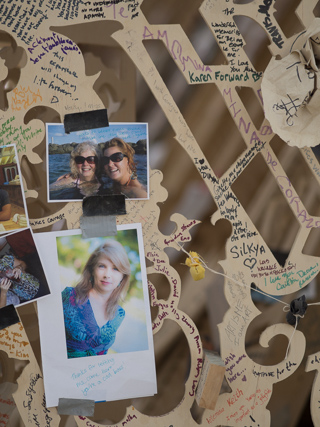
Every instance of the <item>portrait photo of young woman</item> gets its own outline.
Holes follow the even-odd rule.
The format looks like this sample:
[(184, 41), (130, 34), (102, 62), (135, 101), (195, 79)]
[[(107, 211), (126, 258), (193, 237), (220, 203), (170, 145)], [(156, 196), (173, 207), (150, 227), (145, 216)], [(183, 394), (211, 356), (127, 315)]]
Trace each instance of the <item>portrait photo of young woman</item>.
[(104, 355), (114, 352), (132, 351), (147, 348), (147, 338), (144, 315), (141, 310), (143, 299), (139, 254), (135, 230), (124, 230), (113, 237), (82, 239), (80, 235), (57, 238), (57, 244), (61, 284), (63, 289), (61, 294), (62, 300), (66, 339), (67, 357), (71, 358)]

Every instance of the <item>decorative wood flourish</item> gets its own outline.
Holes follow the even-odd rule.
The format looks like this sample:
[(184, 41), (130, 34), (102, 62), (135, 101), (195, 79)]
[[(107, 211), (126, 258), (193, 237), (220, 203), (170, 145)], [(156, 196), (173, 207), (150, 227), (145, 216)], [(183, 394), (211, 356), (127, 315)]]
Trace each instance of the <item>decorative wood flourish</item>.
[[(204, 64), (180, 25), (150, 25), (141, 8), (143, 1), (124, 0), (110, 1), (29, 0), (19, 1), (3, 0), (0, 6), (0, 27), (12, 40), (12, 49), (1, 55), (8, 73), (1, 73), (2, 88), (12, 69), (11, 55), (21, 52), (20, 73), (9, 91), (3, 94), (0, 144), (15, 143), (21, 160), (41, 169), (46, 166), (44, 151), (45, 124), (41, 114), (43, 106), (62, 121), (66, 113), (105, 108), (93, 88), (98, 76), (87, 76), (83, 57), (78, 45), (70, 38), (63, 35), (63, 26), (102, 21), (119, 23), (112, 37), (134, 63), (165, 115), (175, 134), (174, 139), (184, 150), (205, 184), (218, 209), (210, 218), (213, 226), (222, 218), (231, 223), (232, 231), (225, 245), (225, 259), (219, 262), (225, 275), (224, 290), (229, 307), (219, 327), (222, 358), (226, 366), (226, 379), (232, 391), (220, 395), (215, 409), (204, 411), (201, 425), (269, 426), (272, 416), (267, 408), (275, 384), (286, 379), (297, 370), (305, 355), (306, 341), (303, 333), (286, 324), (273, 324), (261, 334), (260, 345), (266, 348), (271, 338), (284, 334), (290, 342), (288, 355), (275, 365), (267, 366), (254, 361), (247, 352), (245, 339), (249, 326), (260, 314), (252, 298), (251, 283), (268, 296), (276, 297), (280, 312), (288, 303), (279, 298), (304, 289), (319, 273), (319, 257), (304, 254), (303, 250), (312, 230), (320, 227), (320, 216), (311, 214), (300, 197), (283, 164), (270, 144), (275, 136), (266, 118), (257, 129), (239, 94), (238, 88), (251, 88), (258, 103), (263, 108), (261, 89), (263, 70), (256, 70), (245, 51), (245, 41), (234, 17), (246, 16), (258, 23), (269, 39), (271, 54), (283, 57), (288, 53), (295, 36), (287, 39), (276, 19), (274, 1), (254, 0), (246, 4), (234, 3), (227, 0), (204, 0), (198, 10), (228, 63), (220, 65)], [(127, 201), (127, 215), (117, 218), (118, 223), (142, 222), (146, 257), (152, 263), (147, 274), (160, 274), (166, 278), (171, 288), (167, 300), (158, 298), (155, 286), (149, 281), (151, 305), (159, 309), (152, 330), (157, 333), (168, 318), (176, 323), (185, 335), (190, 349), (190, 372), (186, 381), (183, 399), (174, 410), (160, 417), (149, 417), (131, 406), (119, 425), (143, 426), (198, 425), (190, 414), (202, 365), (202, 344), (194, 321), (179, 308), (182, 284), (178, 273), (171, 265), (165, 248), (181, 251), (184, 244), (191, 241), (190, 229), (196, 228), (199, 221), (176, 213), (170, 219), (177, 224), (175, 231), (168, 236), (159, 231), (160, 203), (167, 199), (167, 191), (162, 185), (162, 171), (150, 170), (150, 201)], [(246, 147), (221, 176), (216, 173), (202, 150), (201, 141), (197, 141), (145, 47), (146, 42), (162, 41), (188, 85), (215, 85)], [(233, 186), (241, 175), (258, 157), (263, 159), (272, 179), (277, 185), (284, 203), (290, 208), (298, 226), (298, 231), (284, 265), (280, 265), (236, 193)], [(30, 362), (21, 375), (14, 397), (22, 419), (31, 426), (43, 425), (54, 426), (60, 423), (55, 409), (45, 409), (42, 377), (23, 327), (20, 323), (0, 332), (3, 350), (11, 357), (19, 358), (18, 353), (12, 354), (6, 347), (16, 333), (26, 344), (22, 358)], [(68, 228), (78, 228), (82, 211), (80, 202), (50, 205), (44, 201), (46, 188), (40, 185), (35, 189), (32, 176), (24, 164), (23, 175), (27, 201), (31, 211), (33, 202), (41, 198), (42, 214), (32, 216), (30, 222), (35, 231), (40, 231), (64, 219)], [(303, 0), (295, 11), (305, 29), (312, 23), (316, 0)], [(318, 161), (310, 147), (299, 150), (318, 184), (320, 180)], [(319, 407), (320, 393), (317, 372), (312, 394), (312, 417), (315, 425), (320, 425)], [(320, 357), (318, 353), (309, 356), (306, 370), (317, 370)], [(81, 416), (75, 418), (78, 426), (103, 426)]]

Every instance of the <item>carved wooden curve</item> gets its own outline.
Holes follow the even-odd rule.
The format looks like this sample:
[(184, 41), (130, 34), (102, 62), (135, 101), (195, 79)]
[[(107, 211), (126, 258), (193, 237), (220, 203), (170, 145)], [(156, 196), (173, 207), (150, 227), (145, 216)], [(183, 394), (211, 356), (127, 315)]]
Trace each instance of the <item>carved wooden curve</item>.
[[(185, 151), (201, 176), (218, 208), (210, 220), (214, 226), (220, 218), (232, 224), (232, 232), (226, 243), (226, 257), (220, 264), (226, 277), (224, 287), (229, 307), (219, 327), (222, 357), (227, 369), (225, 376), (232, 392), (221, 394), (214, 411), (205, 410), (200, 425), (251, 426), (270, 426), (272, 415), (267, 408), (275, 384), (284, 380), (294, 373), (305, 355), (306, 341), (303, 333), (286, 324), (275, 324), (264, 330), (259, 343), (265, 348), (274, 336), (282, 334), (291, 342), (287, 357), (275, 365), (267, 366), (255, 362), (246, 352), (245, 337), (249, 325), (260, 313), (252, 300), (250, 287), (252, 283), (265, 293), (278, 299), (304, 289), (319, 273), (319, 258), (302, 253), (312, 230), (320, 227), (320, 216), (310, 215), (277, 155), (270, 145), (275, 135), (266, 119), (257, 129), (236, 88), (250, 87), (263, 108), (261, 90), (262, 70), (256, 70), (245, 52), (245, 41), (234, 19), (238, 16), (246, 16), (257, 22), (269, 37), (271, 55), (286, 56), (295, 37), (286, 38), (275, 17), (274, 0), (265, 0), (246, 2), (223, 0), (204, 0), (198, 10), (225, 57), (227, 63), (220, 65), (204, 64), (180, 25), (151, 25), (143, 14), (142, 1), (121, 0), (113, 1), (26, 0), (22, 1), (3, 0), (0, 5), (0, 28), (13, 40), (12, 51), (19, 49), (26, 55), (20, 64), (20, 75), (3, 95), (0, 144), (15, 143), (21, 160), (27, 202), (30, 207), (30, 223), (35, 231), (42, 231), (64, 218), (68, 228), (78, 228), (82, 211), (80, 203), (48, 204), (44, 201), (46, 187), (38, 182), (45, 166), (44, 145), (45, 128), (41, 108), (46, 107), (62, 121), (65, 113), (105, 108), (93, 88), (97, 76), (87, 76), (81, 51), (74, 41), (61, 34), (64, 26), (98, 21), (115, 22), (122, 26), (111, 35), (136, 66), (149, 87), (175, 133), (175, 139)], [(167, 318), (174, 321), (184, 333), (190, 348), (191, 364), (182, 401), (174, 410), (160, 417), (148, 417), (132, 407), (128, 408), (125, 418), (116, 425), (190, 426), (197, 425), (190, 413), (202, 365), (202, 344), (194, 321), (179, 309), (181, 280), (164, 250), (169, 247), (180, 251), (183, 244), (191, 240), (190, 231), (200, 221), (177, 214), (170, 219), (176, 223), (176, 231), (168, 237), (159, 231), (160, 202), (167, 200), (167, 192), (161, 184), (162, 172), (154, 169), (150, 173), (150, 201), (127, 201), (127, 215), (117, 218), (118, 223), (142, 222), (146, 257), (152, 264), (147, 273), (164, 275), (170, 286), (170, 296), (165, 300), (159, 299), (154, 285), (149, 281), (151, 305), (158, 308), (158, 314), (152, 325), (156, 335)], [(201, 141), (197, 141), (147, 51), (144, 41), (160, 40), (189, 85), (216, 85), (246, 147), (221, 176), (216, 174), (201, 149)], [(280, 265), (238, 198), (232, 187), (245, 169), (257, 156), (261, 156), (298, 224), (298, 231), (284, 266)], [(23, 358), (29, 362), (18, 382), (19, 387), (14, 396), (21, 417), (28, 426), (59, 426), (59, 418), (55, 408), (45, 409), (41, 373), (21, 324), (1, 331), (1, 348), (11, 357), (18, 358), (5, 345), (16, 332), (25, 343)], [(300, 1), (296, 13), (305, 29), (312, 23), (316, 0)], [(319, 186), (320, 180), (318, 161), (310, 147), (299, 150)], [(312, 393), (311, 409), (314, 425), (320, 425), (318, 371)], [(318, 353), (309, 356), (306, 370), (319, 370), (320, 358)], [(9, 51), (3, 50), (1, 55), (9, 77), (13, 67)], [(75, 420), (79, 427), (103, 425), (76, 415)], [(7, 77), (5, 71), (1, 76), (4, 89)], [(280, 311), (289, 304), (277, 302)], [(28, 391), (32, 392), (33, 400), (27, 400)]]

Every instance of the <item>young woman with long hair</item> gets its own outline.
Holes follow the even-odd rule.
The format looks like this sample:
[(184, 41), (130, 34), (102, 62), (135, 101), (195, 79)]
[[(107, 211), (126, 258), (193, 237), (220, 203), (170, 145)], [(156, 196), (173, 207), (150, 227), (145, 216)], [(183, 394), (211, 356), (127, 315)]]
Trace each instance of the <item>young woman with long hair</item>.
[(116, 333), (125, 316), (125, 311), (119, 304), (120, 300), (124, 297), (129, 287), (131, 270), (129, 261), (126, 251), (120, 243), (112, 239), (108, 239), (105, 243), (96, 249), (89, 258), (85, 266), (79, 283), (74, 287), (68, 287), (63, 290), (62, 295), (68, 358), (107, 354), (108, 350), (115, 341)]

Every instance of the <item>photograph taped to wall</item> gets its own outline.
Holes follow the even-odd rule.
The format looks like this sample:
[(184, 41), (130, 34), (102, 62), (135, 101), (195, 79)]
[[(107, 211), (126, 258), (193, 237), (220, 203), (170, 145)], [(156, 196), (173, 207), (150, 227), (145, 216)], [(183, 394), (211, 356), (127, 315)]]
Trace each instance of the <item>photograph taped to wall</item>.
[[(83, 357), (110, 353), (148, 350), (148, 344), (140, 261), (139, 256), (139, 249), (136, 229), (118, 230), (116, 237), (97, 237), (84, 240), (81, 234), (56, 237), (65, 326), (68, 358)], [(104, 312), (107, 298), (109, 313), (105, 316), (99, 310), (99, 301), (102, 299)], [(116, 337), (118, 342), (113, 346)], [(112, 305), (108, 302), (113, 298)]]
[(24, 192), (23, 188), (19, 163), (15, 145), (8, 145), (0, 148), (0, 234), (11, 232), (15, 230), (24, 229), (29, 226), (29, 222), (26, 207)]
[(30, 229), (19, 231), (0, 237), (0, 308), (12, 304), (16, 306), (22, 305), (50, 294), (50, 291), (40, 256), (37, 249), (32, 233)]
[(112, 123), (107, 127), (86, 130), (69, 133), (65, 133), (63, 124), (46, 123), (47, 145), (47, 164), (48, 202), (83, 200), (86, 196), (101, 195), (123, 194), (129, 199), (149, 199), (149, 188), (148, 123)]
[(80, 230), (36, 234), (37, 244), (45, 254), (46, 264), (52, 292), (49, 298), (39, 301), (38, 309), (44, 378), (47, 406), (57, 406), (60, 398), (77, 398), (107, 401), (154, 395), (156, 391), (156, 380), (152, 329), (142, 235), (140, 223), (117, 227), (117, 236), (83, 239)]

